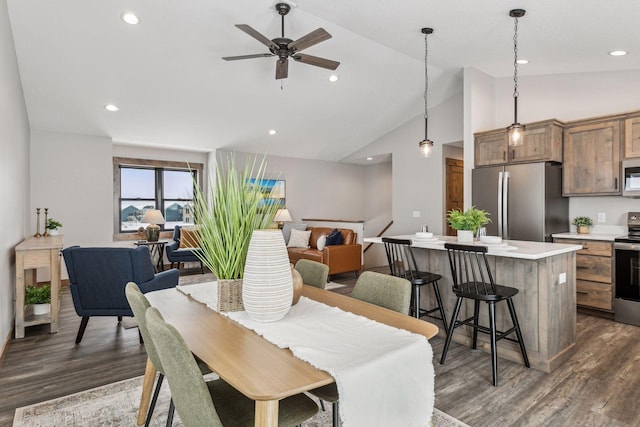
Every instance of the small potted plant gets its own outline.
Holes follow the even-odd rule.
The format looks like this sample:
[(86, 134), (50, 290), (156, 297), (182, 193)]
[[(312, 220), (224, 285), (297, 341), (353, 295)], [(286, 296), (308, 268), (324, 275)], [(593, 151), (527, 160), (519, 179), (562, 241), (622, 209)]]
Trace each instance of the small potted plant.
[(27, 286), (25, 290), (25, 305), (33, 305), (33, 315), (42, 315), (50, 313), (51, 293), (51, 289), (49, 284), (37, 287), (35, 286)]
[(457, 230), (458, 240), (460, 242), (468, 243), (473, 242), (473, 237), (479, 228), (490, 222), (489, 213), (473, 206), (464, 212), (460, 209), (454, 209), (448, 212), (447, 216), (447, 220), (453, 229)]
[(582, 234), (588, 234), (589, 232), (589, 227), (593, 226), (593, 222), (591, 218), (589, 217), (583, 216), (579, 216), (574, 218), (572, 224), (576, 226), (577, 232), (577, 233)]
[(59, 231), (60, 230), (57, 229), (62, 227), (62, 223), (52, 218), (49, 218), (45, 227), (47, 230), (49, 235), (53, 236), (58, 235)]

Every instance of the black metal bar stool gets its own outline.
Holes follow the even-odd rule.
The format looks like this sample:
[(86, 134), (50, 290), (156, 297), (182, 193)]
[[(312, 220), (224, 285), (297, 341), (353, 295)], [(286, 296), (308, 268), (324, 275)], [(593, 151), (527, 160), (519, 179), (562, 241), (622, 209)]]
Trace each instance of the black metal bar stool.
[[(391, 275), (404, 278), (410, 281), (412, 285), (412, 305), (411, 312), (414, 317), (419, 318), (425, 316), (441, 320), (445, 330), (448, 334), (447, 320), (439, 289), (438, 281), (443, 277), (441, 275), (429, 272), (422, 272), (418, 270), (414, 255), (411, 246), (411, 240), (405, 239), (381, 238), (384, 244)], [(420, 288), (427, 284), (432, 284), (437, 304), (434, 308), (426, 309), (420, 308)], [(431, 314), (436, 312), (440, 313), (440, 318)]]
[[(476, 349), (478, 332), (486, 333), (490, 335), (493, 383), (494, 387), (498, 385), (497, 363), (497, 341), (504, 338), (518, 343), (523, 357), (525, 366), (529, 368), (530, 366), (512, 298), (518, 293), (518, 289), (495, 284), (486, 255), (488, 247), (446, 243), (445, 248), (447, 248), (453, 281), (453, 291), (457, 297), (455, 308), (451, 320), (441, 357), (440, 364), (444, 364), (454, 330), (459, 326), (466, 325), (473, 328), (473, 337), (472, 348)], [(512, 328), (504, 332), (496, 330), (495, 311), (495, 302), (506, 301), (513, 324)], [(465, 320), (457, 321), (463, 298), (474, 299), (474, 315)], [(490, 328), (478, 324), (479, 308), (481, 300), (488, 303)], [(515, 331), (517, 339), (506, 337)]]

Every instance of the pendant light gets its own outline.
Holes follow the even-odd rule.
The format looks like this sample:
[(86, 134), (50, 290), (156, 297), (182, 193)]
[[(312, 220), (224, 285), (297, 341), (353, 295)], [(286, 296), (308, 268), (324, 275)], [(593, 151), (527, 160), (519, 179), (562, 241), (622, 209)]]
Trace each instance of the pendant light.
[(420, 141), (419, 144), (420, 151), (422, 156), (426, 158), (431, 156), (432, 151), (434, 143), (428, 139), (428, 71), (427, 64), (428, 50), (428, 46), (427, 39), (428, 35), (433, 33), (433, 28), (422, 28), (421, 32), (424, 34), (425, 42), (425, 83), (424, 100), (425, 108), (424, 112), (425, 126), (425, 133), (424, 140)]
[(517, 117), (518, 95), (518, 56), (517, 58), (518, 50), (518, 19), (524, 16), (526, 12), (524, 9), (514, 9), (509, 11), (509, 16), (514, 17), (514, 35), (513, 39), (514, 43), (514, 91), (513, 95), (514, 101), (514, 123), (507, 128), (509, 139), (508, 146), (520, 146), (523, 142), (522, 133), (526, 127), (519, 123)]

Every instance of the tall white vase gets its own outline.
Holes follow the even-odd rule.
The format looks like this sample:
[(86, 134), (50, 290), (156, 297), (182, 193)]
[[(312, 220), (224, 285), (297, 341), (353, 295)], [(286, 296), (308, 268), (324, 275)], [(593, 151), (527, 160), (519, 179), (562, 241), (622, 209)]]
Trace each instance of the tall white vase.
[(244, 308), (253, 320), (263, 322), (268, 322), (280, 320), (287, 314), (292, 304), (293, 292), (293, 282), (288, 255), (282, 232), (277, 230), (254, 230), (251, 239), (248, 250), (243, 279), (242, 296)]
[(458, 230), (457, 233), (457, 241), (460, 243), (473, 243), (473, 231), (469, 230)]

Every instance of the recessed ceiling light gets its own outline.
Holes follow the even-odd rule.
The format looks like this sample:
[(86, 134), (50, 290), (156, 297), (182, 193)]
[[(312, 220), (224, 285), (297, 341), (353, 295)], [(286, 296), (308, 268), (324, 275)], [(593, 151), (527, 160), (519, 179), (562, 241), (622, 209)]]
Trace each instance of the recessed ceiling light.
[(369, 161), (373, 160), (373, 157), (368, 157), (365, 159)]
[(112, 112), (116, 112), (120, 110), (119, 109), (116, 105), (110, 104), (106, 104), (104, 108), (108, 111)]
[(135, 25), (139, 23), (139, 19), (135, 14), (131, 13), (126, 13), (122, 15), (122, 20), (128, 24)]
[(336, 74), (332, 75), (327, 79), (331, 82), (335, 82), (339, 80), (339, 78)]
[(628, 52), (621, 50), (615, 50), (617, 51), (613, 51), (609, 52), (609, 55), (614, 56), (622, 56), (627, 55)]
[(519, 64), (527, 64), (530, 62), (526, 59), (518, 59), (517, 62)]
[(277, 131), (274, 129), (272, 129), (268, 131), (269, 136), (270, 135), (274, 135), (277, 134)]

